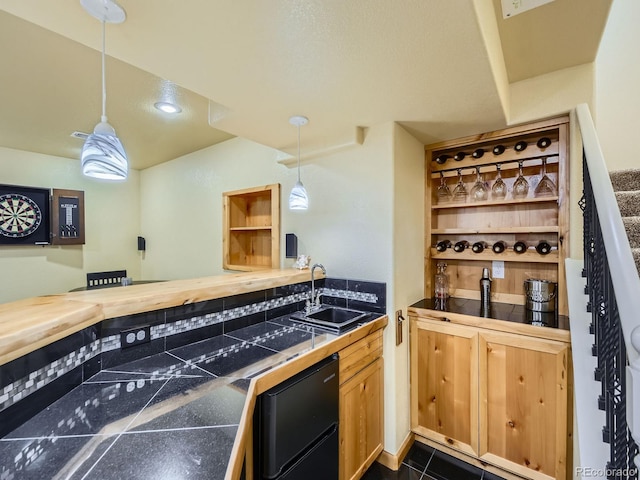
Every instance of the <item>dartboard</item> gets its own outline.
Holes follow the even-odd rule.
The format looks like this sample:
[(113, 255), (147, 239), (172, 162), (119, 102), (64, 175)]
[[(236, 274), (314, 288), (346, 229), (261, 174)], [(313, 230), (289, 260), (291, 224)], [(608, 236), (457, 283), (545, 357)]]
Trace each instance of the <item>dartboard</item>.
[(40, 225), (42, 218), (42, 214), (40, 209), (36, 203), (30, 198), (20, 194), (13, 193), (9, 194), (0, 195), (0, 235), (7, 237), (18, 238), (25, 237), (35, 232)]

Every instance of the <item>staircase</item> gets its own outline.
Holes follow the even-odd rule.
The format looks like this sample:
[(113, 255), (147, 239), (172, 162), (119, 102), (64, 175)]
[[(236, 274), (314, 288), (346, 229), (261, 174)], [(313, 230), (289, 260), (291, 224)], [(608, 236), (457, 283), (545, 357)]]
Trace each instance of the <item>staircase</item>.
[(637, 269), (640, 273), (640, 169), (632, 169), (612, 172), (610, 174), (612, 184), (620, 211), (630, 244)]

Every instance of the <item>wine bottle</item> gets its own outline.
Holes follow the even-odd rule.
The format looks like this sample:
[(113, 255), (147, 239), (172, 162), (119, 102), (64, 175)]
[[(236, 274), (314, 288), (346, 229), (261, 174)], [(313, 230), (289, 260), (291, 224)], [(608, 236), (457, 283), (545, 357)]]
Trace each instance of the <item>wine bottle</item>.
[(494, 253), (499, 254), (505, 251), (506, 247), (506, 243), (503, 241), (497, 241), (492, 245), (492, 249)]
[(521, 254), (527, 251), (527, 247), (528, 248), (526, 243), (522, 241), (518, 241), (514, 243), (513, 249), (516, 253)]
[(465, 240), (463, 240), (455, 243), (453, 247), (454, 251), (458, 253), (463, 252), (469, 246), (469, 242)]
[(545, 255), (551, 252), (552, 247), (549, 243), (543, 240), (541, 241), (540, 241), (536, 247), (535, 246), (537, 252), (541, 255)]
[(442, 164), (446, 163), (447, 159), (450, 158), (448, 155), (444, 154), (443, 155), (439, 155), (439, 156), (435, 158), (435, 160), (438, 164)]
[(482, 241), (477, 241), (479, 242), (475, 242), (472, 246), (472, 251), (475, 253), (479, 253), (483, 252), (487, 245), (486, 242)]
[(438, 242), (437, 241), (436, 247), (435, 247), (438, 252), (443, 252), (447, 250), (447, 249), (451, 247), (451, 242), (448, 240), (443, 240)]
[(518, 152), (524, 151), (527, 147), (528, 145), (526, 141), (519, 141), (515, 144), (514, 149)]
[(493, 147), (492, 151), (494, 155), (500, 155), (505, 152), (505, 147), (502, 145), (497, 145)]
[(543, 137), (539, 139), (537, 143), (538, 148), (543, 149), (549, 147), (551, 144), (552, 143), (550, 138), (546, 137)]
[(472, 153), (472, 157), (475, 159), (477, 159), (481, 158), (484, 154), (485, 153), (484, 149), (480, 148), (478, 148)]
[(461, 151), (461, 152), (456, 153), (453, 158), (454, 158), (455, 161), (461, 161), (466, 157), (466, 153)]

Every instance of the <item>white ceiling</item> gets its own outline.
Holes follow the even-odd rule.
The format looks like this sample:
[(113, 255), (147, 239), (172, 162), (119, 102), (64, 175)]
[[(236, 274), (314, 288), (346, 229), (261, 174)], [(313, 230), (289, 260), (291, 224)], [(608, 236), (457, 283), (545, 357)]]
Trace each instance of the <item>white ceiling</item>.
[[(484, 36), (492, 26), (500, 35), (506, 74), (512, 82), (558, 69), (594, 61), (611, 0), (559, 0), (503, 21), (498, 0), (213, 0), (120, 0), (128, 19), (121, 25), (107, 25), (107, 67), (108, 117), (124, 144), (134, 168), (145, 168), (238, 135), (278, 149), (291, 150), (296, 143), (296, 129), (287, 122), (290, 115), (305, 114), (311, 122), (301, 130), (303, 147), (330, 147), (353, 135), (357, 128), (397, 120), (425, 143), (505, 127), (507, 120)], [(101, 25), (83, 10), (78, 0), (0, 0), (0, 103), (0, 145), (78, 159), (82, 141), (68, 136), (75, 130), (90, 132), (99, 120)], [(167, 87), (185, 102), (185, 113), (175, 120), (160, 116), (150, 106)]]

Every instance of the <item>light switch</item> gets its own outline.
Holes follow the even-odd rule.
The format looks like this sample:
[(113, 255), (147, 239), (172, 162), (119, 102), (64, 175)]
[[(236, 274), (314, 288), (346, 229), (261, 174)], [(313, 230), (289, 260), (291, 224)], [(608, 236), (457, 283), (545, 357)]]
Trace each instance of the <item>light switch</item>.
[(504, 261), (492, 261), (492, 278), (501, 279), (503, 279), (505, 274), (504, 267)]

